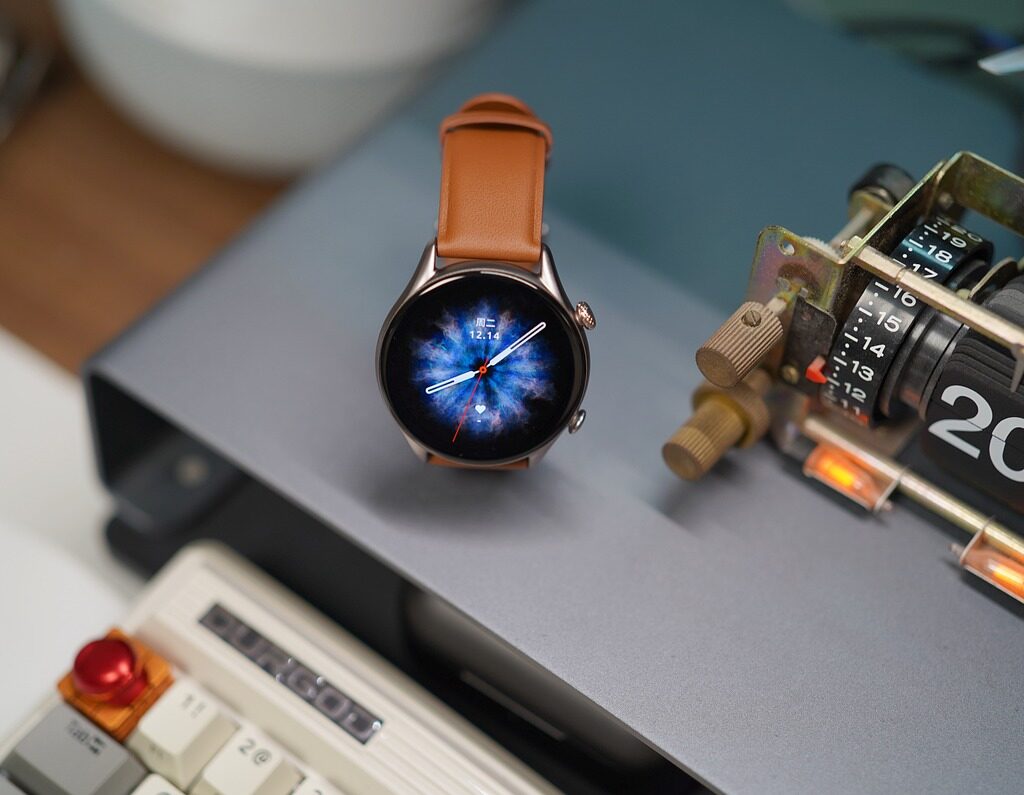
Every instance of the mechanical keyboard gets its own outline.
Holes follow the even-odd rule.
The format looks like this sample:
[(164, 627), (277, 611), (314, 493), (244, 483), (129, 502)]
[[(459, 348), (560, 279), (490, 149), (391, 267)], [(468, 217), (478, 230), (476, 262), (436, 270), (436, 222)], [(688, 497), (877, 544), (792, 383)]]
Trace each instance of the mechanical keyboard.
[(0, 795), (315, 795), (362, 795), (366, 793), (552, 793), (557, 791), (530, 769), (364, 645), (239, 556), (218, 545), (202, 543), (184, 549), (157, 576), (120, 627), (82, 647), (57, 689), (0, 748)]

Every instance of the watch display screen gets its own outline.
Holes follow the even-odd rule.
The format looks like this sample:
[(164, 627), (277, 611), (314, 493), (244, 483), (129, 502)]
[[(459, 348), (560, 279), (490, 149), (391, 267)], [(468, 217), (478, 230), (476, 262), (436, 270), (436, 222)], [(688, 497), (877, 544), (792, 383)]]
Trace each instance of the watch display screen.
[(519, 460), (549, 441), (564, 427), (581, 394), (584, 367), (581, 337), (558, 306), (546, 293), (514, 278), (497, 274), (473, 273), (440, 282), (405, 305), (385, 332), (381, 359), (383, 388), (395, 414), (407, 431), (429, 450), (451, 458), (491, 462)]

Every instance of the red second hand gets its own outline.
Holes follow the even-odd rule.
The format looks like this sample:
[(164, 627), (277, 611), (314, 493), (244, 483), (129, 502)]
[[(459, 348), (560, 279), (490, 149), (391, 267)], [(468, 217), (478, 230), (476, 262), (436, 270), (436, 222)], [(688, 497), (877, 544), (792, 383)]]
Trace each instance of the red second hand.
[(454, 443), (463, 425), (476, 391), (483, 376), (487, 371), (487, 360), (480, 368), (469, 397), (463, 411), (459, 422), (452, 439), (452, 443)]

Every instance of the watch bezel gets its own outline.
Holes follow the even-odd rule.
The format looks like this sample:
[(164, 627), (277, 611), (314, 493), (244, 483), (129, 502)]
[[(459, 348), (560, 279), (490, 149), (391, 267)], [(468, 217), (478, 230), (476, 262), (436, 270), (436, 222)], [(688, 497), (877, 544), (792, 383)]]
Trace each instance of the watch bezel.
[[(437, 256), (436, 243), (432, 241), (427, 247), (411, 280), (386, 317), (379, 334), (376, 349), (376, 366), (378, 386), (386, 406), (414, 452), (424, 462), (432, 456), (444, 462), (468, 468), (487, 469), (501, 467), (527, 460), (528, 466), (536, 463), (565, 431), (571, 419), (579, 409), (587, 390), (590, 371), (590, 354), (585, 332), (576, 319), (575, 312), (558, 278), (549, 249), (543, 245), (541, 258), (532, 269), (505, 262), (477, 260), (445, 260)], [(541, 292), (563, 313), (566, 327), (572, 337), (572, 344), (578, 354), (580, 374), (567, 406), (564, 419), (542, 443), (519, 455), (500, 459), (482, 459), (460, 458), (435, 449), (421, 442), (396, 413), (386, 386), (384, 354), (385, 344), (396, 321), (408, 306), (421, 296), (455, 280), (478, 274), (488, 274), (517, 281)]]

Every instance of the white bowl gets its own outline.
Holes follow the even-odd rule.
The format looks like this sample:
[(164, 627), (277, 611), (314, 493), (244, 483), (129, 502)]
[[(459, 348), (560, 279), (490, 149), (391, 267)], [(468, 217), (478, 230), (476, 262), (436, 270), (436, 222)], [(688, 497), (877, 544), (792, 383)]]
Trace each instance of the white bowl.
[(411, 93), (431, 72), (431, 67), (481, 33), (500, 5), (500, 0), (59, 0), (60, 15), (72, 46), (85, 69), (123, 111), (156, 136), (194, 156), (225, 167), (264, 174), (291, 173), (319, 162), (359, 136), (394, 104)]

